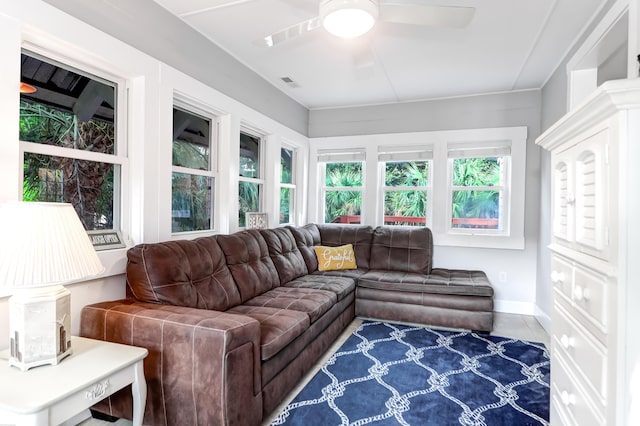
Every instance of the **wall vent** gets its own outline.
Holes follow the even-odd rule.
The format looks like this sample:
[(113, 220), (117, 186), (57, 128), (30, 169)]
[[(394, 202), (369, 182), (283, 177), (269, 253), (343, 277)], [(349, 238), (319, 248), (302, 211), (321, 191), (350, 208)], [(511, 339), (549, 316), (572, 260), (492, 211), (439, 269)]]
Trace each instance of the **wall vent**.
[(290, 87), (292, 88), (296, 88), (300, 87), (297, 82), (296, 82), (291, 78), (287, 76), (279, 78)]

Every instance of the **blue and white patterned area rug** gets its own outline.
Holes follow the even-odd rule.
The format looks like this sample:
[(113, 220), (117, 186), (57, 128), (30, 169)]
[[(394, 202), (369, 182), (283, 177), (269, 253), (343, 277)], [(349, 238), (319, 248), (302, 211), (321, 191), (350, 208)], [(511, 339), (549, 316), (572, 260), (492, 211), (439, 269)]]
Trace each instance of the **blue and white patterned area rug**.
[(543, 344), (466, 332), (447, 331), (378, 322), (364, 321), (288, 406), (281, 412), (271, 425), (437, 425), (506, 425), (549, 425), (549, 390), (550, 368), (549, 353)]

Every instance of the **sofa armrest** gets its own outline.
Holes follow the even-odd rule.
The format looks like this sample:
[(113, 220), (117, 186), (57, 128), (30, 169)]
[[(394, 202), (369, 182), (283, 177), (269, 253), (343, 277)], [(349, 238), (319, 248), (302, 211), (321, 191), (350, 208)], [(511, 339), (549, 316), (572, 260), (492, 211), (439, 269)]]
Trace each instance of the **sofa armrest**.
[[(260, 359), (260, 327), (257, 321), (249, 317), (221, 312), (176, 306), (142, 303), (129, 299), (117, 301), (100, 303), (84, 307), (81, 316), (81, 336), (148, 348), (149, 354), (143, 363), (148, 392), (144, 423), (149, 425), (162, 424), (179, 424), (252, 425), (259, 424), (262, 417), (262, 407)], [(115, 396), (97, 409), (113, 416), (131, 418), (131, 398), (129, 392), (121, 392)]]

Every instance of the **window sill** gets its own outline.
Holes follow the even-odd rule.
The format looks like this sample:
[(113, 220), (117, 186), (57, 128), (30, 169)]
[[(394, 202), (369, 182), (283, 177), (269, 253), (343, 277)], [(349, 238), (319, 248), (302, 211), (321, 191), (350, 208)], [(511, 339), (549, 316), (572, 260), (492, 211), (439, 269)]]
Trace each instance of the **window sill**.
[(525, 240), (523, 236), (518, 237), (501, 235), (471, 234), (439, 234), (434, 232), (434, 245), (441, 246), (448, 246), (467, 247), (478, 248), (501, 249), (524, 250), (525, 246)]
[[(101, 251), (97, 252), (99, 258), (105, 269), (103, 273), (86, 281), (118, 275), (124, 274), (126, 267), (126, 253), (129, 247), (124, 247), (124, 248)], [(11, 292), (7, 289), (3, 287), (0, 287), (0, 298), (7, 298), (11, 296)]]

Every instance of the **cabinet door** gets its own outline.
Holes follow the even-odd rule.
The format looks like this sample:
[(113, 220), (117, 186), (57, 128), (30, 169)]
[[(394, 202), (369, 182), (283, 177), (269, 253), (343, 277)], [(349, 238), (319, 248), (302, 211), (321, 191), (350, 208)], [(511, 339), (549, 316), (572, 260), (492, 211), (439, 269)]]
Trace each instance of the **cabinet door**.
[(554, 155), (553, 162), (553, 186), (552, 190), (553, 196), (553, 234), (557, 242), (567, 245), (570, 245), (573, 240), (574, 221), (574, 214), (573, 209), (575, 200), (573, 193), (573, 180), (572, 161), (564, 152), (558, 155)]
[(596, 131), (574, 148), (574, 165), (575, 175), (574, 179), (575, 207), (575, 241), (579, 250), (606, 259), (608, 243), (608, 229), (605, 214), (608, 205), (607, 188), (608, 161), (607, 154), (609, 143), (610, 127), (595, 129)]
[(600, 258), (607, 259), (609, 251), (609, 239), (607, 223), (607, 213), (609, 208), (608, 185), (609, 178), (608, 149), (611, 136), (616, 130), (613, 121), (605, 121), (578, 136), (569, 143), (566, 150), (552, 154), (553, 172), (553, 236), (555, 242)]

